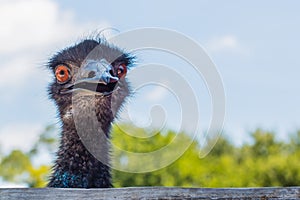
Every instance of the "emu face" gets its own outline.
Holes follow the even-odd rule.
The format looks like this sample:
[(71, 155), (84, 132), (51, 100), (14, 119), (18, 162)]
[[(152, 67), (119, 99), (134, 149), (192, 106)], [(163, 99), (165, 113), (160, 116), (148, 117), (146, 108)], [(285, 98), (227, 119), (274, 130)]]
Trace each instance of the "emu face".
[(128, 94), (128, 86), (125, 77), (127, 72), (127, 68), (132, 64), (132, 58), (129, 54), (125, 53), (119, 49), (104, 42), (93, 40), (85, 40), (76, 45), (65, 49), (58, 53), (50, 59), (49, 66), (54, 76), (53, 82), (50, 86), (49, 91), (50, 95), (57, 105), (63, 122), (70, 119), (72, 116), (72, 104), (75, 100), (81, 107), (91, 107), (91, 101), (94, 101), (92, 105), (96, 105), (96, 112), (100, 113), (106, 110), (107, 114), (110, 111), (117, 112), (124, 99)]

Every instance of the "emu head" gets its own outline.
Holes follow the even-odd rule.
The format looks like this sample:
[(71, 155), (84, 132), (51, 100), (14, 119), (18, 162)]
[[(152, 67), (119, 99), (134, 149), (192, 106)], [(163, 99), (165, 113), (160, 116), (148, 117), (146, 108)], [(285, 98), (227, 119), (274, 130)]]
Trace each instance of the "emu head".
[(129, 54), (124, 52), (118, 48), (111, 45), (104, 41), (98, 40), (86, 39), (79, 43), (63, 50), (52, 57), (49, 62), (49, 68), (53, 73), (54, 77), (53, 81), (50, 85), (49, 90), (50, 97), (54, 100), (59, 110), (60, 116), (64, 124), (68, 124), (73, 120), (74, 108), (74, 103), (87, 112), (86, 108), (89, 108), (97, 114), (102, 124), (103, 128), (106, 132), (110, 125), (104, 123), (109, 123), (114, 117), (120, 106), (129, 92), (127, 81), (125, 80), (127, 70), (133, 63), (133, 57)]

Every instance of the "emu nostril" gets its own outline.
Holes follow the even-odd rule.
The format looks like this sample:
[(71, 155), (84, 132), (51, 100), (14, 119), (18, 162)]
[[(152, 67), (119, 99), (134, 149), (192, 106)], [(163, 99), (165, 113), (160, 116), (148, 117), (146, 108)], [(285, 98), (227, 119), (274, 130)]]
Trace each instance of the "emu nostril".
[(90, 71), (88, 74), (88, 78), (92, 78), (96, 76), (96, 75), (95, 71)]
[(113, 70), (111, 70), (113, 69), (109, 70), (110, 75), (114, 76)]

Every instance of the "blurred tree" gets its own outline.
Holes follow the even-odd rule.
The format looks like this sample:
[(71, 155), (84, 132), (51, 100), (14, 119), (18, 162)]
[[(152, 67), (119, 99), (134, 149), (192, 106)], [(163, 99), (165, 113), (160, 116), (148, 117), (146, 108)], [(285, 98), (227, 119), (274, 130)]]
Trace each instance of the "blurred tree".
[(12, 182), (16, 182), (23, 181), (23, 177), (21, 176), (28, 168), (31, 165), (29, 157), (19, 150), (13, 150), (10, 154), (4, 157), (1, 162), (0, 169), (0, 174), (4, 180)]
[[(181, 144), (175, 144), (176, 148), (180, 145), (186, 145), (187, 149), (184, 154), (175, 162), (170, 166), (156, 171), (145, 173), (130, 173), (114, 170), (113, 173), (116, 187), (139, 186), (169, 186), (180, 185), (191, 186), (195, 185), (193, 176), (194, 162), (198, 162), (201, 160), (198, 159), (199, 149), (196, 142), (191, 139), (188, 135), (181, 133), (177, 134), (171, 131), (164, 133), (157, 132), (153, 137), (152, 135), (154, 131), (146, 131), (142, 129), (138, 129), (131, 127), (131, 130), (127, 127), (123, 129), (127, 131), (132, 132), (140, 137), (131, 137), (128, 135), (123, 133), (121, 128), (114, 126), (112, 143), (120, 149), (131, 152), (153, 152), (173, 142), (179, 141)], [(136, 160), (130, 160), (130, 162), (123, 163), (125, 165), (129, 168), (139, 163), (141, 168), (145, 167), (143, 162)], [(114, 154), (119, 165), (122, 165), (122, 159), (123, 154)], [(161, 162), (159, 157), (152, 162)], [(174, 156), (173, 152), (169, 152), (169, 156)]]
[[(137, 160), (127, 159), (123, 152), (118, 150), (118, 148), (126, 151), (145, 153), (161, 149), (168, 144), (174, 143), (175, 148), (172, 148), (165, 156), (173, 156), (174, 152), (183, 147), (188, 147), (182, 156), (174, 162), (168, 166), (159, 170), (146, 173), (131, 173), (113, 170), (113, 178), (115, 187), (142, 186), (175, 186), (198, 187), (251, 187), (274, 186), (300, 186), (300, 165), (299, 161), (300, 153), (300, 130), (294, 134), (289, 136), (289, 140), (283, 141), (276, 140), (275, 133), (258, 129), (251, 133), (252, 142), (238, 147), (231, 144), (227, 138), (223, 137), (219, 138), (217, 143), (211, 152), (203, 159), (199, 159), (199, 143), (188, 135), (183, 133), (176, 133), (171, 131), (165, 132), (155, 132), (134, 127), (130, 125), (113, 126), (112, 142), (114, 151), (114, 164), (125, 167), (132, 168), (136, 168), (147, 167), (142, 160)], [(45, 186), (50, 168), (50, 163), (40, 164), (34, 164), (34, 160), (39, 158), (46, 153), (54, 154), (57, 148), (58, 130), (53, 126), (48, 126), (41, 134), (38, 140), (29, 152), (23, 152), (19, 150), (14, 150), (7, 154), (0, 154), (0, 178), (6, 181), (18, 183), (25, 183), (31, 187), (41, 187)], [(161, 162), (158, 158), (152, 162)], [(122, 130), (126, 130), (127, 135)]]
[(29, 152), (23, 152), (20, 150), (15, 150), (11, 151), (8, 155), (4, 156), (0, 160), (0, 177), (5, 181), (17, 183), (26, 183), (30, 187), (44, 187), (46, 184), (47, 177), (51, 168), (47, 165), (41, 165), (35, 166), (33, 163), (34, 157), (43, 156), (39, 154), (46, 151), (41, 151), (42, 149), (53, 150), (57, 144), (57, 140), (54, 133), (56, 129), (54, 126), (47, 126)]
[[(114, 178), (116, 187), (141, 186), (176, 186), (199, 187), (249, 187), (272, 186), (291, 186), (300, 185), (300, 164), (297, 158), (300, 152), (299, 147), (295, 141), (299, 141), (299, 133), (294, 136), (293, 141), (287, 144), (276, 141), (274, 133), (258, 129), (251, 134), (253, 140), (253, 144), (245, 144), (241, 147), (235, 147), (225, 138), (221, 137), (209, 155), (201, 160), (198, 156), (200, 150), (197, 141), (191, 141), (191, 138), (185, 134), (177, 134), (181, 141), (186, 141), (190, 140), (192, 144), (180, 158), (170, 165), (163, 169), (152, 172), (135, 174), (114, 170)], [(137, 152), (145, 152), (145, 149), (150, 152), (169, 143), (176, 135), (173, 131), (166, 134), (158, 133), (155, 137), (147, 138), (144, 143), (137, 141), (138, 139), (125, 135), (116, 128), (114, 131), (115, 136), (114, 141), (118, 142), (119, 148)], [(144, 130), (139, 130), (139, 135), (147, 135)], [(286, 150), (291, 148), (294, 149), (293, 152)], [(136, 164), (139, 161), (133, 161), (132, 165)]]

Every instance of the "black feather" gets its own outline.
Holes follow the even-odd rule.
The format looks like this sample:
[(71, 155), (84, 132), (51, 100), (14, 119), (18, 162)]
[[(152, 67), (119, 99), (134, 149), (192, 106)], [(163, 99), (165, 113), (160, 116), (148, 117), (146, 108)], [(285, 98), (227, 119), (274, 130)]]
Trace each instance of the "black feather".
[[(110, 167), (95, 158), (87, 149), (78, 135), (74, 119), (74, 100), (80, 109), (78, 115), (84, 126), (89, 118), (94, 113), (99, 124), (105, 135), (109, 138), (110, 129), (116, 113), (129, 93), (128, 85), (125, 79), (120, 80), (118, 84), (119, 89), (114, 91), (111, 95), (103, 96), (104, 95), (80, 96), (75, 100), (71, 93), (67, 94), (61, 94), (64, 84), (58, 84), (55, 77), (49, 87), (49, 95), (54, 101), (58, 109), (59, 118), (62, 123), (62, 127), (61, 140), (56, 160), (53, 167), (53, 170), (48, 187), (77, 188), (101, 188), (112, 187), (110, 171)], [(134, 64), (134, 57), (122, 50), (102, 40), (87, 39), (75, 45), (67, 48), (55, 54), (49, 61), (48, 66), (53, 73), (56, 66), (60, 64), (68, 65), (72, 70), (73, 78), (80, 68), (85, 59), (89, 58), (96, 59), (104, 59), (113, 65), (120, 62), (126, 64), (128, 67)], [(109, 157), (109, 149), (105, 149), (101, 154)], [(74, 81), (71, 77), (70, 82)], [(90, 127), (84, 127), (87, 129)]]

